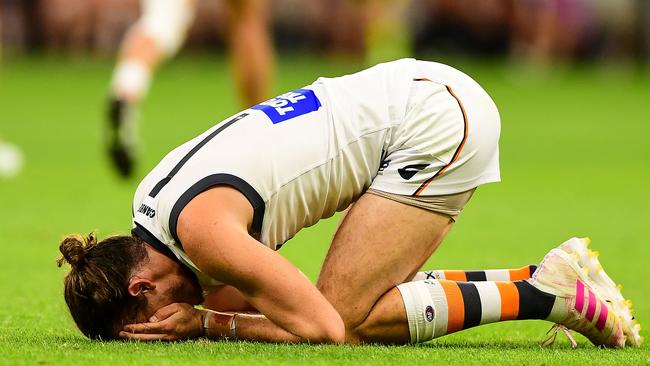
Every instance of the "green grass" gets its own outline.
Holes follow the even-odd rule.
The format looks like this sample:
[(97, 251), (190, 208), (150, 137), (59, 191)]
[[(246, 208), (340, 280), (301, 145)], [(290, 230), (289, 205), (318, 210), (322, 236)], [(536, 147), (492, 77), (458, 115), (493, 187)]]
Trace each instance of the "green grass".
[[(123, 182), (116, 178), (103, 155), (100, 126), (111, 65), (108, 61), (85, 61), (39, 57), (7, 60), (0, 76), (0, 136), (22, 146), (28, 164), (17, 179), (0, 182), (0, 289), (3, 299), (0, 309), (0, 364), (91, 364), (95, 365), (188, 364), (459, 364), (650, 364), (649, 347), (638, 350), (599, 350), (579, 336), (580, 349), (573, 351), (561, 336), (553, 347), (544, 350), (537, 345), (550, 325), (540, 321), (511, 322), (480, 327), (419, 346), (391, 347), (298, 346), (196, 341), (176, 344), (98, 343), (85, 340), (75, 328), (62, 299), (62, 281), (65, 271), (55, 268), (58, 241), (67, 233), (98, 230), (100, 236), (129, 230), (131, 198), (138, 180)], [(635, 301), (637, 318), (643, 323), (650, 320), (649, 250), (647, 240), (650, 236), (650, 195), (646, 192), (650, 181), (650, 81), (624, 68), (613, 70), (599, 68), (551, 70), (542, 76), (502, 63), (461, 62), (461, 68), (474, 76), (492, 94), (502, 114), (501, 163), (503, 183), (481, 187), (442, 247), (426, 265), (430, 268), (500, 268), (538, 262), (548, 249), (573, 235), (591, 235), (609, 274), (625, 285), (624, 294)], [(143, 157), (139, 177), (173, 147), (238, 110), (227, 62), (218, 56), (184, 57), (163, 68), (142, 111)], [(276, 93), (304, 85), (321, 75), (335, 75), (359, 69), (359, 65), (304, 57), (280, 57)], [(336, 223), (333, 218), (302, 232), (281, 251), (314, 280)]]

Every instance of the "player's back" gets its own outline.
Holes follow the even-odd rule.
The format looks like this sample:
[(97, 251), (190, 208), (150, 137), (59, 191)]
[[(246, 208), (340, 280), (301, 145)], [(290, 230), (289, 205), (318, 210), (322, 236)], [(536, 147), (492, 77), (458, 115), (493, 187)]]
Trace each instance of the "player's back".
[(282, 95), (235, 115), (179, 147), (166, 156), (139, 185), (134, 202), (134, 225), (148, 232), (164, 245), (180, 249), (176, 228), (178, 216), (185, 205), (200, 192), (218, 185), (229, 185), (239, 190), (249, 199), (255, 211), (252, 232), (261, 242), (275, 249), (302, 229), (345, 208), (368, 187), (377, 173), (383, 152), (388, 148), (393, 128), (401, 123), (405, 111), (415, 60), (401, 60), (377, 66), (359, 73), (338, 78), (321, 78), (311, 85)]

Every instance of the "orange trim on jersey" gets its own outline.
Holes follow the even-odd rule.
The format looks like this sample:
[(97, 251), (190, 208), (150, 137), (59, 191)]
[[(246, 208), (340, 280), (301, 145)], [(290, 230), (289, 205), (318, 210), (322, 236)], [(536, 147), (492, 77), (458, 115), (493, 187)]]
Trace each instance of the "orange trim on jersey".
[(509, 320), (513, 320), (517, 319), (518, 315), (519, 307), (519, 293), (516, 285), (512, 282), (496, 281), (495, 283), (497, 287), (500, 294), (501, 300), (501, 321)]
[(461, 270), (445, 270), (444, 273), (445, 279), (454, 281), (467, 282), (467, 279), (466, 272)]
[(530, 267), (526, 266), (518, 269), (510, 269), (509, 271), (510, 281), (525, 280), (531, 278)]
[[(449, 167), (452, 164), (457, 160), (466, 142), (468, 135), (468, 121), (465, 109), (459, 98), (456, 95), (450, 87), (445, 85), (447, 90), (457, 102), (461, 110), (463, 117), (464, 128), (463, 137), (450, 162), (444, 166), (430, 178), (421, 185), (418, 189), (412, 196), (419, 196), (435, 178), (443, 174)], [(429, 80), (423, 78), (421, 79), (413, 79), (416, 80)]]
[(438, 280), (444, 290), (447, 302), (448, 321), (446, 335), (463, 329), (464, 321), (464, 302), (460, 288), (456, 282), (447, 280)]

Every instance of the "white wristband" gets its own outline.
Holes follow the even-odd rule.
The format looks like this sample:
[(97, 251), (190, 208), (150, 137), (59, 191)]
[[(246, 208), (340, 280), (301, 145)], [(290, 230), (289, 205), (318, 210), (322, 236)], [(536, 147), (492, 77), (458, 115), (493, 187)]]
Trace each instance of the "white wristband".
[(206, 337), (208, 337), (209, 322), (213, 314), (213, 312), (209, 310), (206, 310), (206, 315), (204, 316), (203, 325), (203, 335)]
[(229, 323), (230, 335), (230, 336), (232, 339), (236, 339), (236, 322), (235, 318), (237, 315), (238, 314), (234, 313)]
[[(211, 319), (215, 312), (210, 310), (205, 310), (206, 314), (203, 320), (203, 336), (210, 338), (209, 337), (208, 331), (210, 328), (209, 323)], [(228, 323), (229, 333), (229, 337), (233, 339), (237, 338), (236, 331), (236, 322), (235, 318), (237, 314), (235, 312), (230, 319)], [(226, 315), (228, 314), (223, 314)]]

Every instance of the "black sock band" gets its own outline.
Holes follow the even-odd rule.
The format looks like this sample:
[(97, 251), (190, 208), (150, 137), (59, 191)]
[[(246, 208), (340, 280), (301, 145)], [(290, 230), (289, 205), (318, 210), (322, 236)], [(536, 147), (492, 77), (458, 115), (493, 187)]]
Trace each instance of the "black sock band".
[(465, 329), (479, 325), (481, 320), (482, 310), (482, 305), (480, 295), (475, 285), (470, 282), (457, 282), (463, 298), (464, 306), (464, 318), (463, 329)]
[(536, 288), (526, 281), (515, 281), (514, 283), (518, 289), (519, 295), (519, 310), (517, 319), (546, 319), (551, 313), (555, 300), (555, 296), (542, 291)]

